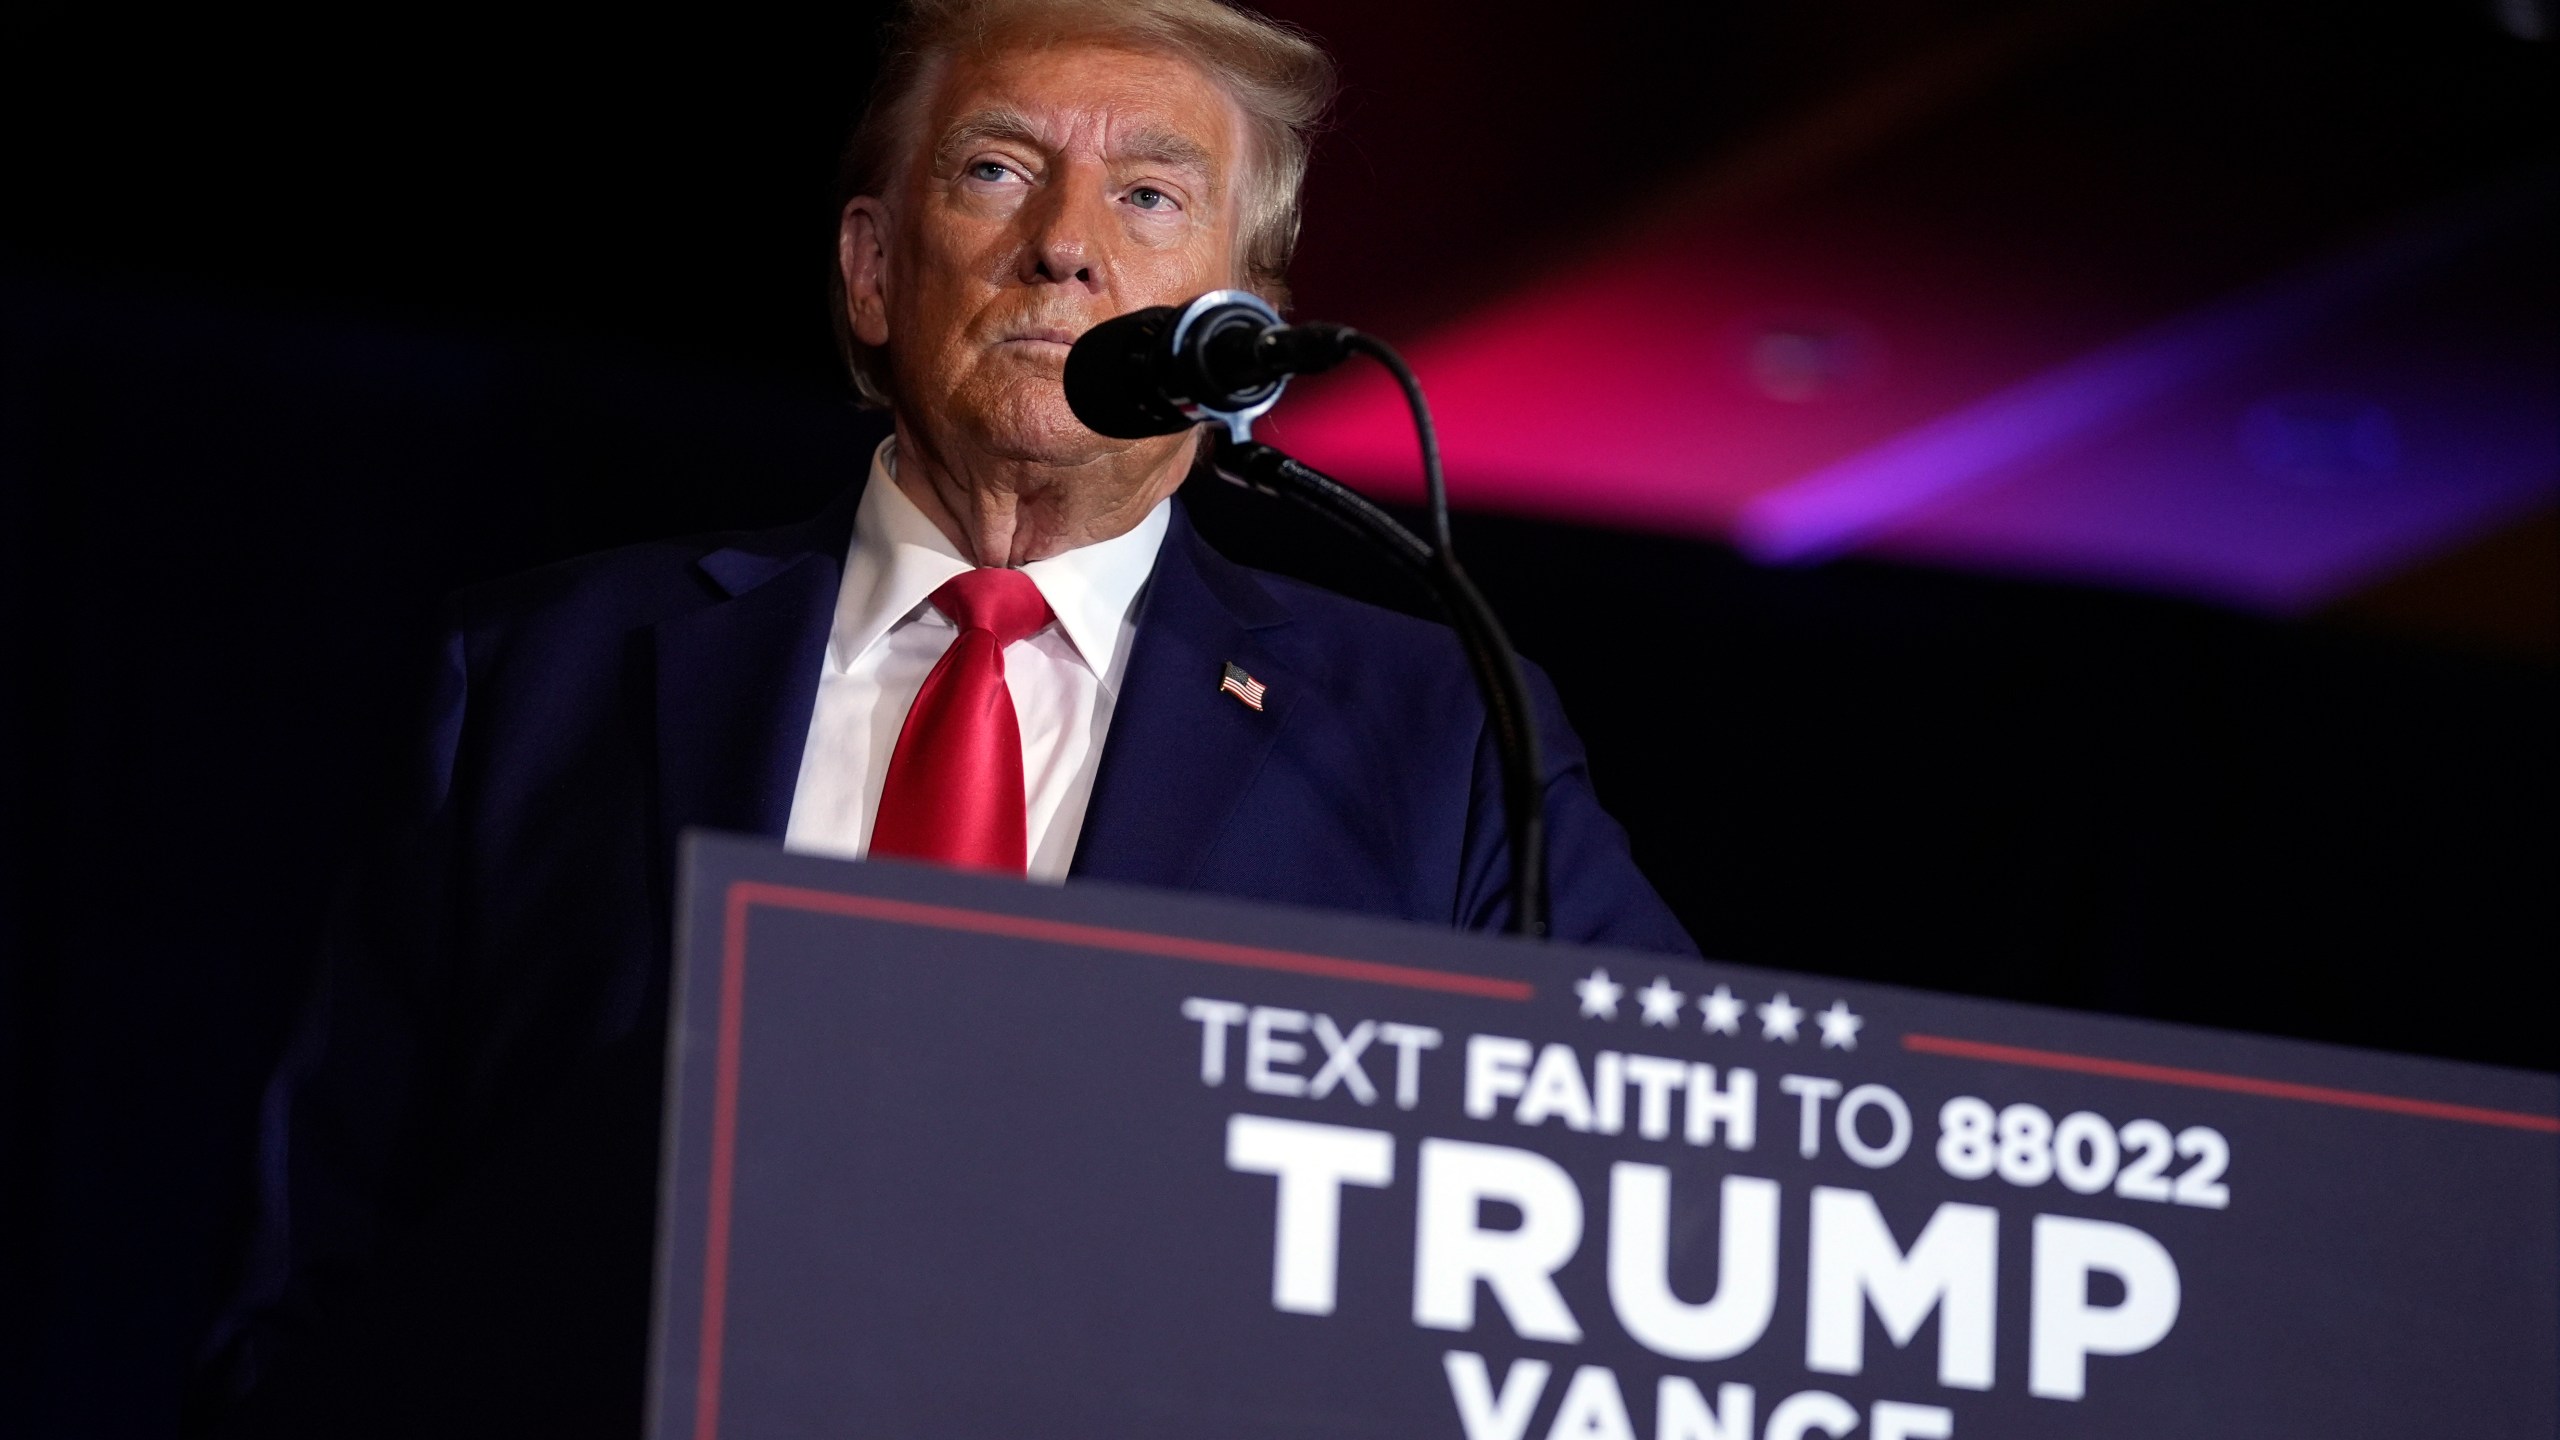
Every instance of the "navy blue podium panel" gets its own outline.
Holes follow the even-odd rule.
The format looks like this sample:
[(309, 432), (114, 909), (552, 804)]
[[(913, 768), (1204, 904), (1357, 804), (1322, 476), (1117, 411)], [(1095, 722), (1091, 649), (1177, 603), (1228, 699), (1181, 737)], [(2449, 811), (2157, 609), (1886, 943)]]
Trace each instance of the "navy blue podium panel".
[[(1931, 1440), (1936, 1437), (2534, 1436), (2560, 1424), (2560, 1078), (2089, 1016), (1645, 954), (1544, 945), (1100, 885), (1057, 887), (786, 855), (764, 843), (692, 837), (673, 1048), (652, 1419), (656, 1440), (760, 1440), (783, 1436), (1452, 1437), (1456, 1440)], [(2344, 983), (2305, 957), (2304, 984)]]

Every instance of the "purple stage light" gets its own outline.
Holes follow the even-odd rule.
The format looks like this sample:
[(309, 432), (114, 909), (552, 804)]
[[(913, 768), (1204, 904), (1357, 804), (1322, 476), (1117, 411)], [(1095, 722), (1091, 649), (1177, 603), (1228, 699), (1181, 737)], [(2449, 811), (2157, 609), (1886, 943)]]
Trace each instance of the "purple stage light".
[[(2555, 184), (2544, 174), (2412, 221), (2253, 289), (2094, 344), (2074, 341), (2122, 310), (2098, 287), (2010, 258), (1906, 233), (1895, 245), (1823, 246), (1803, 234), (1876, 233), (1872, 227), (1796, 222), (1802, 234), (1657, 232), (1410, 347), (1442, 418), (1452, 494), (1462, 504), (1713, 535), (1768, 563), (1809, 563), (1852, 552), (2161, 590), (2284, 614), (2309, 609), (2548, 502), (2560, 489), (2560, 366), (2548, 320)], [(1280, 441), (1374, 490), (1409, 494), (1410, 443), (1391, 395), (1355, 382), (1316, 389), (1279, 418)]]

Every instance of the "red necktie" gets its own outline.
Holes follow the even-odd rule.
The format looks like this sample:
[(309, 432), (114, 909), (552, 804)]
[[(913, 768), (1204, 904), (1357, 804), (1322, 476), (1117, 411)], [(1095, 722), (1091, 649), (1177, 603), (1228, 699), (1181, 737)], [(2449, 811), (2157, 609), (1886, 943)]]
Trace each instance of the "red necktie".
[(961, 632), (927, 677), (903, 725), (888, 767), (869, 853), (1021, 874), (1027, 869), (1027, 812), (1020, 727), (1004, 671), (1004, 648), (1039, 631), (1053, 615), (1033, 580), (1017, 569), (979, 568), (955, 577), (933, 593), (929, 602), (958, 626)]

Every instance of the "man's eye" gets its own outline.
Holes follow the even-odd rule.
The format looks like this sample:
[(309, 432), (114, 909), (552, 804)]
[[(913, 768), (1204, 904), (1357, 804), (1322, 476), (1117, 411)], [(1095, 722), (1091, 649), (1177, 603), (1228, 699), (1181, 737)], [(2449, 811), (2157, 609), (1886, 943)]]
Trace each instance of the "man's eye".
[(1001, 182), (1012, 173), (1004, 164), (992, 161), (980, 161), (970, 166), (968, 172), (971, 178), (991, 183)]
[(1174, 208), (1174, 203), (1171, 196), (1155, 188), (1141, 186), (1130, 192), (1130, 203), (1145, 210), (1160, 210)]

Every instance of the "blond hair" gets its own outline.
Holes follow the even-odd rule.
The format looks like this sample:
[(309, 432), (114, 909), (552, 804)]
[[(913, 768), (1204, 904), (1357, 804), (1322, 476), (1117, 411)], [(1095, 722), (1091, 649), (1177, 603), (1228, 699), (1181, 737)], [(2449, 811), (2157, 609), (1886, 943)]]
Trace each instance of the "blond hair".
[[(908, 0), (888, 28), (880, 69), (862, 118), (844, 148), (838, 176), (837, 210), (858, 196), (885, 196), (898, 186), (919, 140), (915, 133), (932, 79), (957, 55), (989, 55), (1013, 45), (1091, 40), (1172, 54), (1200, 68), (1236, 103), (1247, 125), (1248, 149), (1240, 186), (1243, 283), (1278, 306), (1288, 302), (1286, 272), (1301, 224), (1301, 193), (1315, 128), (1334, 92), (1335, 66), (1313, 40), (1290, 26), (1217, 0)], [(888, 361), (884, 348), (864, 344), (852, 331), (841, 270), (831, 284), (838, 340), (856, 389), (867, 404), (890, 404)]]

